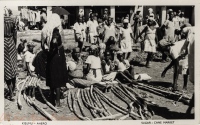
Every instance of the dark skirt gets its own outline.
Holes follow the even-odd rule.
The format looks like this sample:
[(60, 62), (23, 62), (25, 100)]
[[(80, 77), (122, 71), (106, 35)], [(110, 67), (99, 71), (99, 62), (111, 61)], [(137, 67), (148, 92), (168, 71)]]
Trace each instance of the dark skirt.
[(51, 52), (49, 53), (47, 59), (47, 67), (46, 74), (47, 72), (46, 81), (46, 85), (52, 88), (54, 88), (65, 87), (67, 82), (67, 74), (66, 61), (64, 53), (64, 47), (62, 47), (56, 52), (57, 51)]
[(4, 78), (5, 80), (9, 80), (16, 77), (17, 65), (17, 52), (15, 44), (13, 37), (8, 37), (10, 38), (4, 37)]
[(35, 68), (35, 73), (45, 78), (46, 78), (46, 71), (47, 57), (47, 53), (44, 51), (40, 51), (36, 56), (34, 60), (33, 61), (33, 65)]

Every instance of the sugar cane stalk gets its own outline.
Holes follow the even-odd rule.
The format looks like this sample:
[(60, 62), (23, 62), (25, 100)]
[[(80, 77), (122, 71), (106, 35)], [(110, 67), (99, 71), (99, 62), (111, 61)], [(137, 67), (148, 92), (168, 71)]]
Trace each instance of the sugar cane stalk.
[(97, 101), (94, 97), (93, 92), (93, 85), (91, 85), (90, 88), (90, 96), (93, 102), (100, 108), (102, 108), (102, 107)]
[[(89, 118), (85, 117), (82, 116), (77, 113), (76, 108), (76, 101), (78, 100), (78, 96), (79, 96), (80, 91), (78, 88), (78, 91), (73, 94), (75, 95), (72, 95), (72, 102), (73, 102), (72, 106), (74, 114), (80, 119), (83, 120), (91, 120)], [(75, 96), (76, 94), (76, 98), (75, 100)]]
[(20, 96), (21, 96), (21, 92), (23, 89), (26, 83), (29, 79), (30, 77), (29, 76), (25, 78), (27, 79), (24, 81), (18, 94), (17, 105), (18, 103), (18, 107), (21, 111), (23, 107), (22, 106)]
[(127, 98), (126, 96), (122, 95), (120, 91), (119, 92), (116, 88), (112, 88), (111, 91), (120, 99), (128, 105), (130, 102)]
[[(152, 109), (148, 106), (147, 107), (146, 101), (147, 100), (145, 100), (138, 95), (133, 91), (134, 90), (130, 88), (121, 84), (120, 85), (125, 91), (127, 93), (134, 99), (139, 98), (136, 100), (140, 99), (140, 101), (136, 101), (140, 103), (138, 104), (137, 102), (136, 105), (137, 103), (140, 109), (140, 104), (142, 107), (145, 111), (145, 112), (148, 111), (150, 111), (151, 115), (154, 115), (154, 113)], [(133, 93), (137, 96), (135, 96), (132, 94)], [(142, 104), (143, 101), (143, 106)]]
[(35, 102), (30, 99), (28, 98), (30, 97), (26, 97), (27, 101), (34, 107), (42, 114), (50, 120), (52, 121), (56, 121), (56, 118), (54, 117), (43, 109), (41, 108), (36, 104), (35, 103)]
[(49, 102), (47, 100), (42, 92), (42, 91), (40, 87), (37, 83), (39, 82), (40, 82), (40, 79), (38, 79), (37, 81), (36, 85), (37, 84), (37, 89), (38, 87), (39, 92), (41, 95), (46, 104), (57, 113), (60, 111)]
[[(163, 90), (153, 87), (140, 83), (139, 82), (139, 86), (141, 86), (145, 87), (149, 89), (153, 89), (154, 90), (168, 95), (177, 96), (181, 96), (181, 94), (180, 93), (176, 93), (169, 91)], [(186, 96), (183, 96), (183, 98), (188, 100), (191, 99)]]
[(97, 92), (93, 92), (95, 97), (96, 97), (96, 98), (100, 103), (105, 110), (106, 111), (104, 115), (106, 116), (113, 115), (111, 113), (102, 101), (100, 97), (98, 97), (100, 96), (95, 93)]
[(99, 106), (99, 110), (100, 109), (104, 112), (100, 113), (99, 112), (100, 117), (105, 116), (107, 116), (107, 113), (104, 109), (100, 103), (98, 99), (95, 99), (95, 93), (93, 91), (93, 85), (91, 85), (90, 90), (90, 95), (92, 100), (97, 106), (98, 108)]
[(112, 120), (117, 119), (115, 118), (123, 115), (122, 113), (118, 113), (116, 114), (104, 117), (97, 118), (93, 119), (94, 121), (97, 120)]
[[(130, 94), (130, 90), (129, 92), (126, 88), (129, 88), (124, 86), (125, 85), (120, 84), (121, 88), (125, 91), (127, 95), (131, 97), (133, 101), (135, 101), (138, 107), (138, 110), (140, 115), (142, 119), (144, 119), (144, 115), (143, 117), (141, 106), (145, 111), (148, 111), (147, 105), (145, 101), (141, 98), (140, 97), (140, 102), (131, 92)], [(141, 102), (142, 100), (143, 102), (144, 103)]]
[(83, 117), (87, 117), (86, 116), (83, 110), (82, 104), (80, 98), (81, 98), (81, 94), (80, 96), (79, 94), (80, 94), (82, 89), (79, 89), (79, 93), (78, 96), (79, 95), (78, 97), (77, 95), (77, 102), (80, 109), (81, 114), (82, 112)]
[[(142, 119), (144, 119), (144, 117), (142, 113), (142, 110), (140, 104), (138, 104), (138, 100), (137, 102), (136, 99), (132, 99), (132, 101), (136, 102), (136, 105), (137, 104), (139, 113)], [(114, 87), (119, 89), (117, 90), (121, 90), (122, 91), (116, 91), (116, 93), (118, 93), (123, 92), (120, 88), (116, 87)], [(127, 90), (125, 91), (127, 94), (125, 95), (130, 96), (131, 96), (130, 93), (129, 94)], [(129, 105), (129, 102), (128, 104), (130, 109), (132, 106), (133, 105)], [(123, 96), (122, 99), (126, 97), (127, 96)], [(133, 96), (132, 94), (132, 98), (136, 98)], [(124, 117), (122, 118), (127, 118), (125, 117)], [(119, 97), (121, 97), (120, 95)]]
[(41, 80), (38, 78), (37, 77), (34, 83), (33, 82), (33, 87), (31, 96), (33, 99), (34, 101), (35, 99), (35, 90), (37, 83)]
[(28, 90), (28, 96), (31, 97), (32, 84), (35, 82), (35, 77), (31, 77), (34, 79), (30, 82), (29, 81), (28, 87), (29, 92)]
[(85, 91), (87, 92), (87, 94), (90, 104), (94, 107), (100, 110), (94, 110), (94, 111), (97, 115), (98, 113), (101, 118), (103, 116), (102, 112), (103, 114), (103, 110), (98, 108), (96, 104), (95, 102), (94, 104), (94, 100), (93, 102), (90, 92), (90, 90)]
[[(99, 90), (95, 88), (94, 90), (98, 93), (96, 94), (100, 94), (99, 95), (106, 103), (107, 101), (107, 105), (108, 104), (112, 107), (116, 109), (114, 110), (120, 111), (118, 112), (122, 113), (126, 115), (128, 112), (129, 111), (125, 108), (120, 106), (113, 101), (105, 95)], [(132, 113), (131, 111), (130, 116), (135, 117), (141, 118), (142, 117), (137, 114), (133, 112)]]
[(95, 111), (94, 109), (96, 108), (94, 107), (90, 104), (90, 102), (89, 98), (87, 94), (87, 90), (85, 88), (83, 91), (83, 94), (85, 98), (84, 102), (87, 106), (89, 109), (91, 113), (94, 118), (97, 118), (97, 114), (96, 116)]
[(71, 90), (68, 90), (67, 102), (68, 102), (69, 109), (72, 113), (73, 111), (72, 105), (71, 94)]
[(25, 83), (23, 82), (27, 80), (22, 80), (18, 82), (16, 87), (18, 91), (20, 90), (19, 87), (20, 84)]

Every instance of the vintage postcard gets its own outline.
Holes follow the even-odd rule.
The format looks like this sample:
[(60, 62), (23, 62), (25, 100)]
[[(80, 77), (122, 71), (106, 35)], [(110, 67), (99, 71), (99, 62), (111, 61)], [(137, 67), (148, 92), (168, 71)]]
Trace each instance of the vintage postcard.
[(200, 114), (199, 109), (199, 67), (198, 46), (198, 42), (199, 14), (199, 2), (186, 0), (182, 1), (175, 0), (165, 1), (151, 0), (153, 1), (104, 1), (77, 1), (54, 1), (31, 1), (0, 1), (1, 37), (0, 49), (1, 55), (1, 79), (3, 84), (1, 84), (1, 118), (0, 125), (38, 125), (71, 124), (135, 124), (152, 125), (156, 124), (161, 125), (167, 124), (171, 125), (180, 124), (196, 125), (200, 122), (199, 118)]

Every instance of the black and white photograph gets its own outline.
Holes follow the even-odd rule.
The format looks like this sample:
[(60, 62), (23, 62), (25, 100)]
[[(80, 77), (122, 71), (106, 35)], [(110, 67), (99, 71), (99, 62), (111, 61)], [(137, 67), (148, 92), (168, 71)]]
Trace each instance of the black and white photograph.
[[(138, 120), (172, 120), (169, 124), (173, 124), (173, 120), (194, 120), (198, 113), (195, 109), (196, 105), (195, 94), (195, 74), (194, 69), (195, 65), (195, 24), (199, 22), (195, 22), (195, 5), (137, 5), (134, 2), (130, 5), (82, 5), (70, 6), (66, 4), (60, 4), (60, 6), (32, 6), (30, 3), (29, 6), (19, 6), (11, 5), (1, 8), (3, 12), (4, 44), (4, 121), (77, 121)], [(144, 122), (141, 124), (154, 124), (152, 123)]]

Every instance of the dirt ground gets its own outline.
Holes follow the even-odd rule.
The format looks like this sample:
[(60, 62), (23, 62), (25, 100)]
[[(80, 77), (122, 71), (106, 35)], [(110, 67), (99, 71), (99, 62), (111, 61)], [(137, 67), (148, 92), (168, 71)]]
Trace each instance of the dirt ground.
[[(138, 94), (143, 95), (145, 94), (147, 99), (156, 103), (157, 105), (151, 107), (155, 113), (155, 114), (152, 119), (154, 120), (177, 119), (193, 119), (194, 117), (194, 112), (193, 110), (192, 115), (188, 116), (185, 115), (186, 110), (188, 107), (188, 105), (182, 102), (177, 102), (176, 107), (173, 103), (174, 100), (169, 98), (157, 95), (146, 90), (136, 89), (135, 90)], [(4, 102), (4, 120), (7, 121), (29, 121), (47, 120), (47, 118), (42, 115), (36, 110), (32, 107), (27, 105), (22, 96), (21, 99), (23, 107), (23, 109), (19, 110), (17, 106), (17, 101), (14, 102), (9, 101), (5, 97)], [(135, 73), (146, 73), (153, 78), (151, 79), (150, 83), (152, 84), (156, 84), (158, 86), (168, 87), (171, 85), (173, 78), (173, 71), (171, 68), (166, 74), (165, 78), (161, 78), (161, 74), (164, 69), (169, 63), (169, 62), (165, 63), (157, 62), (152, 62), (152, 66), (151, 68), (147, 68), (142, 66), (135, 66)], [(69, 109), (67, 105), (67, 99), (65, 98), (61, 100), (62, 106), (60, 109), (62, 111), (58, 113), (56, 113), (45, 104), (39, 93), (40, 92), (36, 92), (36, 101), (35, 101), (38, 106), (44, 109), (58, 120), (79, 120)], [(191, 97), (194, 91), (194, 85), (190, 82), (188, 82), (187, 93)], [(49, 88), (45, 86), (45, 82), (41, 84), (43, 92), (47, 99), (49, 99)], [(179, 90), (182, 90), (183, 83), (183, 79), (181, 75), (180, 74), (178, 81)], [(110, 97), (113, 98), (118, 102), (120, 100), (114, 97)], [(133, 57), (134, 56), (136, 52), (133, 52), (131, 56)], [(111, 110), (113, 110), (110, 112), (114, 113), (117, 112), (112, 109)], [(5, 85), (4, 89), (7, 90), (7, 86)], [(123, 105), (125, 104), (120, 103), (118, 104)], [(17, 96), (14, 98), (17, 100)], [(88, 115), (90, 114), (86, 111)], [(130, 119), (132, 118), (128, 118), (126, 119)], [(72, 44), (74, 43), (69, 43)]]

